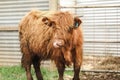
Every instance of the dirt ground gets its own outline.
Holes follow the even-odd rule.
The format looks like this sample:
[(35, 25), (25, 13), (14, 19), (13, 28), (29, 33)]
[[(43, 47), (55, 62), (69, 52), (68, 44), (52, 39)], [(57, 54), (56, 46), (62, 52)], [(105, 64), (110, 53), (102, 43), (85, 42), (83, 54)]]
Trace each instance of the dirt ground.
[[(89, 70), (100, 70), (101, 71), (102, 69), (103, 72), (95, 72), (97, 73), (93, 72), (83, 72), (81, 76), (81, 80), (120, 80), (120, 57), (106, 56), (108, 57), (93, 56), (87, 56), (89, 57), (85, 57), (84, 60), (83, 64), (83, 68)], [(111, 72), (106, 72), (105, 74), (104, 70), (111, 71), (113, 72), (109, 73)], [(114, 71), (119, 71), (119, 73), (115, 73)]]
[[(89, 72), (86, 72), (82, 73), (82, 75), (80, 77), (81, 80), (120, 80), (120, 73), (101, 73)], [(65, 76), (65, 80), (72, 80), (72, 76)]]
[(82, 74), (81, 79), (82, 80), (120, 80), (120, 73), (100, 73), (88, 72), (90, 73), (86, 72)]
[(109, 70), (120, 71), (120, 57), (106, 56), (85, 56), (83, 62), (82, 68), (86, 70)]
[[(95, 56), (85, 56), (84, 59), (82, 69), (85, 70), (90, 70), (88, 71), (93, 70), (93, 71), (100, 70), (96, 72), (82, 72), (81, 76), (80, 74), (81, 80), (120, 80), (120, 61), (120, 57), (115, 57), (109, 56), (105, 57)], [(72, 76), (65, 76), (65, 80), (72, 80)], [(107, 71), (111, 71), (109, 72), (104, 72), (105, 70)], [(118, 70), (119, 72), (119, 73), (117, 72)], [(99, 72), (100, 71), (102, 72)]]

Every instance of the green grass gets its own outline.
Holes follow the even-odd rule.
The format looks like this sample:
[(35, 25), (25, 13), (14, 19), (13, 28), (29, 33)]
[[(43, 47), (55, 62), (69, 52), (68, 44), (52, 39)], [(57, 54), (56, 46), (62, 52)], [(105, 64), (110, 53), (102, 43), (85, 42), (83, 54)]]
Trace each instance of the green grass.
[(25, 73), (23, 69), (18, 66), (14, 66), (12, 67), (0, 67), (0, 80), (25, 80)]
[[(0, 80), (26, 80), (26, 74), (24, 69), (22, 68), (20, 67), (22, 66), (10, 66), (12, 67), (6, 66), (8, 67), (0, 67)], [(57, 80), (58, 76), (58, 74), (56, 70), (50, 70), (46, 68), (41, 68), (42, 72), (42, 73), (44, 80)], [(65, 75), (72, 75), (72, 71), (65, 71)], [(37, 80), (34, 72), (34, 69), (32, 69), (32, 73), (34, 80)]]

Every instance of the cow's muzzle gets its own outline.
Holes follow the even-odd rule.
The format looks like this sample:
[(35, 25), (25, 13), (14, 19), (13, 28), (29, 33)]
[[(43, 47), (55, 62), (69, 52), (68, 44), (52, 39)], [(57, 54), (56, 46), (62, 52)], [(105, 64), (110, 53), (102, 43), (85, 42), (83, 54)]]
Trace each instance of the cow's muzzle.
[(54, 48), (59, 48), (64, 46), (64, 40), (55, 40), (53, 43)]

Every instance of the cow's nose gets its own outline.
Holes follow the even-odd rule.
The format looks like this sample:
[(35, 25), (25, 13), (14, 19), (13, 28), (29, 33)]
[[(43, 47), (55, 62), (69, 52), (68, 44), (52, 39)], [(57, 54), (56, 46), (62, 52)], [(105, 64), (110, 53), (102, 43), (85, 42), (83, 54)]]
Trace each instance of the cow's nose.
[(55, 48), (59, 48), (63, 46), (64, 46), (64, 41), (62, 40), (57, 40), (55, 41), (54, 41), (53, 45)]

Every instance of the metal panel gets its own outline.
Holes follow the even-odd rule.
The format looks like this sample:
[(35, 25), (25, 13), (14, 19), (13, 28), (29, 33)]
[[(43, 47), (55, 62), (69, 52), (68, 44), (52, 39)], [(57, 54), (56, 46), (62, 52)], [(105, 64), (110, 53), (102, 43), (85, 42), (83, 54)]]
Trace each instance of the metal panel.
[[(62, 2), (65, 3), (59, 6), (61, 6), (61, 10), (65, 10), (74, 9), (73, 13), (77, 14), (81, 18), (83, 22), (82, 27), (83, 28), (85, 44), (84, 45), (84, 54), (87, 55), (104, 55), (108, 54), (109, 55), (120, 56), (120, 50), (119, 46), (120, 40), (120, 4), (120, 0), (88, 0), (70, 0), (69, 4), (64, 4), (68, 1), (64, 2), (66, 1)], [(60, 0), (62, 1), (64, 0)]]
[(0, 26), (9, 26), (7, 25), (12, 26), (17, 26), (20, 20), (26, 13), (32, 9), (36, 8), (34, 9), (45, 10), (49, 10), (49, 1), (47, 0), (26, 0), (28, 1), (24, 0), (7, 0), (3, 1), (0, 1)]
[(0, 31), (0, 65), (8, 65), (8, 63), (12, 65), (20, 63), (20, 60), (21, 56), (19, 44), (18, 31), (17, 30), (15, 31)]
[[(84, 71), (86, 71), (91, 72), (89, 71), (96, 72), (119, 72), (119, 60), (116, 60), (120, 58), (120, 0), (69, 0), (69, 3), (70, 4), (66, 4), (68, 1), (66, 0), (67, 1), (60, 0), (63, 1), (64, 5), (63, 5), (61, 1), (60, 8), (62, 10), (66, 10), (71, 11), (70, 9), (72, 9), (72, 11), (75, 15), (77, 15), (81, 18), (83, 23), (82, 24), (84, 39), (84, 45), (83, 47), (84, 51), (84, 55), (82, 69)], [(103, 63), (105, 64), (100, 64)], [(115, 61), (117, 62), (114, 62)], [(115, 67), (117, 68), (114, 68)]]
[[(88, 43), (91, 41), (92, 42), (91, 47), (91, 49), (89, 45), (88, 47), (86, 43), (84, 46), (85, 46), (84, 49), (85, 49), (84, 52), (86, 53), (90, 53), (87, 55), (101, 55), (99, 54), (106, 55), (106, 54), (109, 55), (120, 56), (119, 50), (120, 51), (119, 47), (120, 37), (119, 38), (120, 34), (120, 8), (118, 7), (113, 7), (111, 8), (84, 8), (83, 10), (84, 14), (82, 19), (83, 21), (83, 27), (85, 39), (85, 42)], [(99, 43), (100, 41), (101, 47), (101, 49), (98, 44), (94, 43), (96, 42)], [(79, 8), (78, 10), (77, 8), (77, 14), (81, 13), (80, 12)], [(100, 2), (99, 6), (101, 4)], [(114, 44), (115, 46), (112, 45)], [(113, 4), (115, 4), (114, 2)], [(97, 4), (97, 1), (96, 2)], [(109, 1), (108, 2), (109, 4)]]
[(49, 0), (0, 0), (0, 65), (15, 65), (20, 63), (21, 56), (19, 42), (18, 31), (18, 27), (17, 27), (21, 19), (26, 13), (32, 9), (36, 9), (43, 10), (49, 10)]

